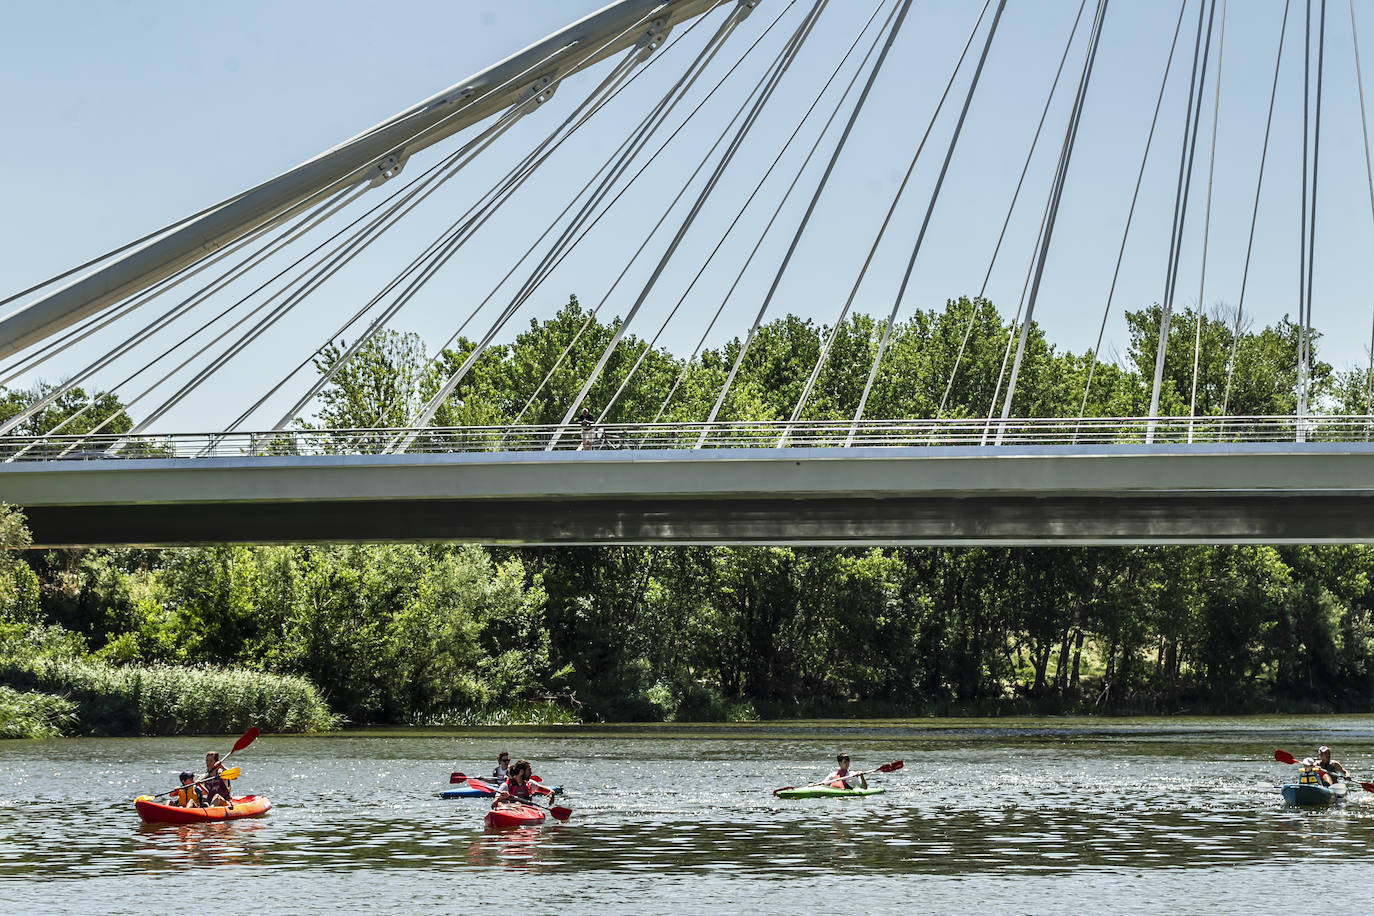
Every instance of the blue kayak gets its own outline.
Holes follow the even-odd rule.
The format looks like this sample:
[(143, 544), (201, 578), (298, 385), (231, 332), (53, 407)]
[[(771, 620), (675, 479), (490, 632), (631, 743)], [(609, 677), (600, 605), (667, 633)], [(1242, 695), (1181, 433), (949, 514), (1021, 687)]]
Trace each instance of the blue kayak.
[(1287, 804), (1303, 807), (1320, 807), (1330, 805), (1346, 798), (1347, 788), (1344, 783), (1338, 782), (1330, 787), (1318, 785), (1302, 784), (1286, 784), (1280, 787), (1284, 799)]

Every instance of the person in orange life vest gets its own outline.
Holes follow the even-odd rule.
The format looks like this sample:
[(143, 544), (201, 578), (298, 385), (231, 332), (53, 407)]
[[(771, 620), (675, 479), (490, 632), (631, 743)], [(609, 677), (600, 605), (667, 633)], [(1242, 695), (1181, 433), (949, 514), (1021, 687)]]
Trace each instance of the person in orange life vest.
[(497, 795), (492, 804), (493, 808), (504, 804), (519, 803), (528, 803), (535, 793), (552, 794), (549, 789), (531, 781), (532, 767), (527, 760), (521, 759), (510, 767), (506, 781), (499, 787)]
[(204, 807), (204, 799), (201, 787), (194, 784), (195, 777), (193, 773), (188, 771), (182, 771), (179, 776), (181, 787), (173, 791), (169, 805), (190, 808)]
[[(835, 788), (853, 788), (854, 777), (850, 776), (850, 756), (844, 753), (837, 755), (837, 767), (836, 771), (827, 776), (825, 781)], [(860, 773), (857, 777), (859, 785), (863, 788), (868, 788), (866, 780)]]

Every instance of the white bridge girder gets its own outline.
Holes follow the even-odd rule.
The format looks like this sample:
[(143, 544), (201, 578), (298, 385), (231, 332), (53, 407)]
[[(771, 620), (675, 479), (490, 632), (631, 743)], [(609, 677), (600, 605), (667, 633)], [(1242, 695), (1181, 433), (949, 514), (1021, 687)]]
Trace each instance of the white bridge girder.
[(24, 507), (38, 545), (125, 543), (162, 545), (242, 541), (269, 542), (453, 540), (521, 544), (659, 543), (950, 544), (1312, 543), (1374, 541), (1374, 443), (1276, 444), (1219, 445), (761, 449), (714, 451), (536, 452), (359, 456), (133, 459), (15, 463), (0, 473), (0, 499)]

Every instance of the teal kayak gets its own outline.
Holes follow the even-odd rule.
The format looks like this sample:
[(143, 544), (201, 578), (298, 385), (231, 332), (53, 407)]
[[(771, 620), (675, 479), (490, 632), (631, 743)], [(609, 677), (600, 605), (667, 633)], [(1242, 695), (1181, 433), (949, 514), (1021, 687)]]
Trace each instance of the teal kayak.
[(1306, 784), (1287, 784), (1280, 787), (1285, 802), (1291, 805), (1306, 807), (1317, 807), (1329, 805), (1344, 799), (1347, 791), (1345, 784), (1338, 782), (1330, 787)]
[(828, 786), (813, 786), (778, 790), (774, 793), (778, 798), (789, 799), (843, 797), (855, 797), (882, 794), (886, 789), (876, 787), (844, 789), (836, 788)]

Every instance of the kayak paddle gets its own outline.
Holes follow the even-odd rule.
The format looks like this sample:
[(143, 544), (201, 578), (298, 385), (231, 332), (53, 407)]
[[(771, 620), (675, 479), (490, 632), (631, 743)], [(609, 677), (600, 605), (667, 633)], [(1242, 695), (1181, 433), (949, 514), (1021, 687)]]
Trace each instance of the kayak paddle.
[(259, 730), (256, 726), (252, 726), (237, 740), (229, 752), (221, 758), (221, 763), (233, 754), (245, 748), (255, 741), (259, 735)]
[[(1276, 749), (1274, 753), (1275, 760), (1281, 763), (1290, 764), (1296, 764), (1300, 761), (1291, 754), (1281, 749)], [(1368, 782), (1362, 782), (1352, 779), (1348, 781), (1356, 782), (1364, 791), (1370, 792), (1374, 792), (1374, 783)]]
[[(904, 767), (904, 761), (897, 760), (867, 771), (862, 771), (850, 773), (843, 777), (844, 780), (873, 773), (889, 773)], [(805, 788), (828, 785), (830, 780), (812, 783), (800, 788)], [(775, 796), (780, 792), (799, 788), (794, 786), (786, 786), (772, 791)]]
[[(490, 795), (494, 795), (498, 790), (498, 786), (479, 779), (469, 778), (466, 781), (467, 785), (472, 788)], [(547, 788), (531, 777), (531, 789), (538, 792), (544, 793), (552, 797), (557, 794), (557, 791)]]
[[(466, 781), (470, 778), (465, 773), (459, 772), (452, 772), (450, 775), (450, 784), (456, 784), (461, 783)], [(530, 780), (537, 782), (542, 782), (542, 779), (536, 775), (531, 775)], [(483, 777), (475, 777), (486, 781)]]
[[(223, 771), (219, 777), (228, 780), (238, 779), (240, 771), (237, 766)], [(183, 786), (179, 786), (175, 789), (147, 797), (156, 798), (172, 794), (179, 790)], [(189, 785), (200, 785), (215, 777), (206, 777), (205, 779), (195, 781)]]
[(554, 806), (539, 804), (532, 799), (520, 802), (549, 811), (556, 820), (563, 821), (567, 821), (573, 813), (571, 809), (563, 806)]
[[(490, 794), (495, 792), (496, 784), (480, 777), (469, 777), (461, 772), (451, 772), (450, 777), (450, 784), (467, 784), (480, 791), (484, 791)], [(541, 779), (536, 776), (530, 776), (531, 782), (542, 783)], [(562, 791), (560, 787), (549, 794), (555, 795)], [(480, 785), (474, 784), (475, 778)]]

